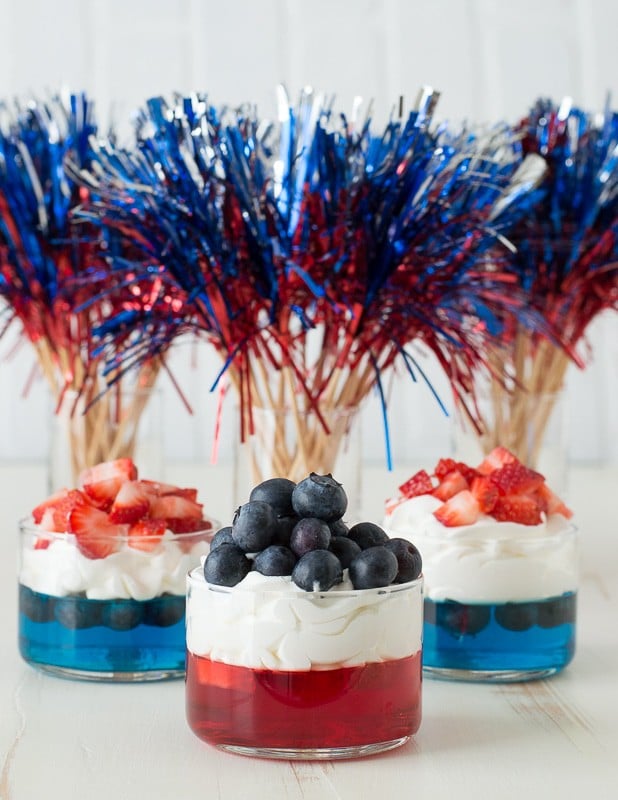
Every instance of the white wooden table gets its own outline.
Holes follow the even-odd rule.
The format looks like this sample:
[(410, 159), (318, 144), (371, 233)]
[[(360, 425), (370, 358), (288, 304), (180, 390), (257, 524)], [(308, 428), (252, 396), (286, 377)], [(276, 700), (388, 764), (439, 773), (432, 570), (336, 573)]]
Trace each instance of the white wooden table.
[[(570, 498), (581, 532), (583, 577), (580, 595), (577, 652), (574, 662), (563, 674), (544, 682), (497, 686), (424, 681), (423, 722), (414, 740), (402, 748), (367, 760), (326, 763), (267, 762), (221, 753), (195, 738), (184, 719), (184, 686), (182, 681), (154, 684), (99, 684), (62, 680), (38, 673), (20, 660), (16, 642), (16, 520), (45, 495), (45, 478), (41, 468), (0, 466), (0, 800), (178, 800), (193, 797), (203, 800), (285, 800), (351, 800), (405, 798), (500, 800), (540, 798), (606, 800), (618, 799), (618, 586), (618, 470), (572, 469)], [(230, 515), (221, 473), (205, 467), (170, 467), (165, 477), (185, 485), (197, 485), (211, 515), (227, 520)], [(398, 478), (374, 469), (366, 477), (366, 512), (378, 519), (381, 502)]]

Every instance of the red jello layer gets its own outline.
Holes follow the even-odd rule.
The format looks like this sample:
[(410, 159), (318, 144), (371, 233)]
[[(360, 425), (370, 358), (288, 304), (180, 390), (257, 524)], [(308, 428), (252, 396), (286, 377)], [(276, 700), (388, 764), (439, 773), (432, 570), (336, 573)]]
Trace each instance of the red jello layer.
[(197, 656), (189, 652), (187, 656), (186, 685), (186, 709), (189, 725), (199, 737), (214, 745), (230, 745), (255, 748), (339, 748), (391, 741), (416, 733), (421, 722), (421, 652), (407, 658), (346, 668), (292, 672), (262, 670), (230, 665)]

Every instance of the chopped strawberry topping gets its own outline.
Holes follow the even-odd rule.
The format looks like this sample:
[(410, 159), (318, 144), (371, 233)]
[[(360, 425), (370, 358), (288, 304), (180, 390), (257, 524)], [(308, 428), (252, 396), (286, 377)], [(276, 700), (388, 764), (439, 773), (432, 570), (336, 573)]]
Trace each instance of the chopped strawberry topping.
[(41, 538), (37, 538), (34, 545), (34, 550), (43, 550), (48, 548), (50, 544), (50, 539)]
[(150, 516), (154, 518), (171, 519), (202, 519), (202, 504), (197, 503), (186, 498), (172, 495), (166, 495), (161, 497), (156, 497), (151, 501)]
[(430, 494), (434, 488), (430, 477), (425, 470), (420, 470), (412, 476), (404, 483), (399, 487), (399, 491), (405, 499), (410, 499), (417, 496), (425, 494)]
[(450, 472), (457, 469), (457, 462), (450, 458), (443, 458), (438, 461), (434, 470), (434, 473), (437, 478), (441, 480)]
[(112, 523), (131, 523), (136, 522), (148, 514), (151, 497), (143, 486), (137, 481), (128, 481), (122, 484), (116, 496), (108, 516)]
[(88, 558), (97, 559), (107, 557), (118, 550), (120, 537), (126, 534), (127, 528), (123, 525), (116, 525), (110, 522), (107, 514), (99, 509), (86, 505), (76, 507), (70, 512), (68, 518), (68, 530), (75, 535), (78, 549)]
[(544, 483), (537, 491), (537, 495), (541, 503), (543, 503), (543, 509), (549, 514), (560, 514), (569, 520), (574, 514), (559, 497)]
[(66, 489), (53, 495), (33, 510), (33, 519), (45, 530), (62, 533), (67, 531), (67, 522), (69, 513), (75, 508), (80, 505), (84, 505), (88, 503), (87, 498), (78, 490), (66, 490)]
[(103, 462), (92, 467), (86, 469), (79, 475), (79, 484), (92, 503), (103, 510), (109, 510), (113, 504), (115, 498), (123, 483), (137, 479), (137, 470), (131, 459), (121, 458), (113, 461)]
[(498, 446), (491, 451), (480, 464), (476, 470), (480, 473), (486, 475), (510, 463), (518, 463), (518, 459), (507, 449), (501, 446)]
[(212, 524), (209, 520), (194, 518), (166, 518), (167, 527), (175, 534), (194, 532), (212, 529)]
[(181, 488), (173, 485), (144, 479), (140, 481), (146, 490), (152, 494), (159, 496), (173, 495), (185, 498), (195, 502), (197, 501), (197, 489), (193, 488)]
[(511, 463), (493, 471), (490, 475), (490, 479), (496, 486), (501, 495), (505, 496), (525, 494), (536, 491), (544, 482), (543, 475), (518, 463)]
[(477, 521), (480, 512), (478, 502), (469, 490), (463, 490), (449, 499), (434, 512), (434, 516), (444, 525), (448, 527), (454, 527), (472, 524)]
[(472, 482), (480, 473), (474, 468), (469, 466), (463, 462), (456, 462), (456, 468), (464, 477), (470, 486)]
[(131, 547), (145, 551), (151, 551), (156, 548), (165, 533), (167, 526), (166, 520), (149, 518), (134, 522), (129, 529), (128, 536), (128, 543)]
[(488, 476), (478, 476), (472, 479), (471, 488), (471, 492), (477, 501), (481, 512), (485, 514), (490, 514), (494, 507), (499, 496), (498, 489)]
[(536, 525), (542, 523), (541, 509), (537, 501), (532, 497), (524, 495), (515, 495), (507, 497), (499, 497), (492, 511), (492, 516), (499, 521), (504, 521), (513, 522), (525, 525)]
[(434, 496), (441, 500), (445, 501), (460, 492), (469, 488), (467, 481), (461, 473), (457, 470), (453, 470), (445, 475), (438, 487), (432, 491)]

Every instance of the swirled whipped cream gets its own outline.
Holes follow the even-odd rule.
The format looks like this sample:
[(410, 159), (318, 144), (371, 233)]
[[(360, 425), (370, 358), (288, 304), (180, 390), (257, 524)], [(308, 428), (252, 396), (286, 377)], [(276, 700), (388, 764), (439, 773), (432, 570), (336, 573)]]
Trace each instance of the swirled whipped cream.
[(444, 502), (427, 493), (402, 502), (384, 519), (384, 526), (390, 535), (412, 540), (422, 554), (426, 596), (433, 600), (452, 600), (471, 603), (497, 603), (535, 600), (559, 595), (576, 589), (578, 581), (575, 528), (560, 514), (550, 514), (540, 525), (526, 525), (510, 522), (502, 522), (482, 514), (474, 524), (451, 527), (444, 526), (432, 513)]
[(230, 664), (252, 668), (291, 671), (334, 668), (404, 658), (420, 651), (422, 627), (422, 592), (420, 582), (411, 588), (397, 586), (355, 592), (344, 570), (344, 581), (325, 593), (308, 593), (296, 586), (289, 577), (267, 577), (252, 571), (232, 589), (207, 584), (200, 569), (195, 569), (188, 578), (187, 629), (187, 648), (195, 655)]
[(208, 542), (196, 536), (190, 549), (185, 538), (181, 546), (177, 536), (168, 529), (155, 549), (147, 552), (133, 548), (125, 544), (116, 552), (104, 558), (92, 559), (83, 555), (76, 546), (74, 536), (70, 534), (54, 535), (45, 549), (23, 548), (19, 582), (37, 592), (59, 597), (77, 593), (85, 593), (87, 598), (100, 600), (113, 599), (123, 599), (148, 600), (166, 593), (185, 595), (186, 573), (196, 565), (209, 546)]

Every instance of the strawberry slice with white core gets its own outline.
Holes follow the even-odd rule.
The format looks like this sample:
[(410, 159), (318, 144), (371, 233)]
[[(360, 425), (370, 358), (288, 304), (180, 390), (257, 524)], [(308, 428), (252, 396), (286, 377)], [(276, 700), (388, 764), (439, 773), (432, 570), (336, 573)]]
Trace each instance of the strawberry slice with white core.
[(84, 470), (79, 477), (79, 484), (92, 503), (103, 510), (109, 510), (113, 504), (115, 498), (123, 483), (137, 479), (137, 470), (132, 460), (128, 458), (121, 458), (113, 461), (103, 462)]
[(161, 497), (156, 497), (151, 500), (150, 513), (150, 517), (169, 520), (174, 519), (202, 519), (202, 504), (193, 501), (183, 497), (172, 495), (166, 495)]
[(569, 520), (573, 515), (573, 513), (560, 498), (545, 483), (536, 491), (540, 499), (547, 514), (560, 514)]
[(163, 496), (172, 495), (181, 497), (196, 502), (197, 500), (197, 489), (193, 488), (181, 488), (173, 485), (144, 479), (140, 481), (140, 482), (147, 491), (158, 496)]
[(445, 501), (462, 491), (469, 489), (468, 483), (462, 474), (457, 470), (453, 470), (445, 475), (438, 487), (433, 490), (433, 495), (439, 499)]
[(152, 496), (146, 490), (139, 481), (128, 481), (122, 484), (115, 498), (109, 514), (110, 521), (114, 523), (134, 523), (146, 516), (148, 513)]
[(68, 490), (64, 489), (53, 495), (38, 506), (32, 512), (33, 518), (43, 529), (52, 532), (58, 532), (62, 533), (67, 531), (67, 522), (69, 513), (75, 508), (88, 502), (84, 494), (78, 490)]
[(469, 490), (463, 490), (450, 498), (441, 506), (433, 512), (435, 517), (446, 527), (455, 527), (472, 524), (476, 522), (480, 513), (479, 506), (477, 500)]
[(484, 475), (487, 475), (507, 464), (520, 463), (515, 455), (502, 446), (498, 446), (489, 453), (477, 468), (478, 472)]
[(75, 508), (68, 514), (68, 531), (75, 535), (78, 549), (87, 557), (93, 559), (105, 558), (118, 550), (121, 537), (127, 534), (127, 526), (110, 523), (108, 516), (105, 512), (91, 506), (84, 505)]
[(478, 503), (481, 513), (490, 514), (495, 505), (499, 495), (498, 489), (492, 481), (490, 476), (477, 476), (472, 481), (470, 489)]
[(155, 549), (163, 537), (167, 528), (167, 524), (165, 520), (149, 518), (140, 520), (131, 525), (128, 532), (128, 545), (133, 548), (141, 550), (145, 552), (149, 552)]

